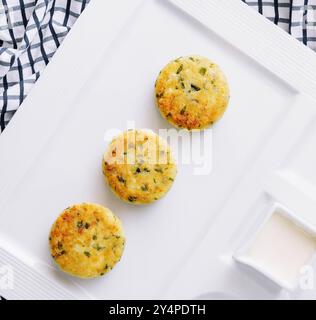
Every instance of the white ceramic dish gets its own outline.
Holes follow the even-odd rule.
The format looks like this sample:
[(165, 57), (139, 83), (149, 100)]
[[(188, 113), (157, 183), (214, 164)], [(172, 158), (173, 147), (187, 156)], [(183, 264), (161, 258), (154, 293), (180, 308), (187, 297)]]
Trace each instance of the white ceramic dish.
[[(66, 295), (104, 299), (145, 298), (191, 298), (210, 291), (230, 291), (233, 296), (253, 296), (274, 298), (278, 295), (256, 281), (243, 284), (244, 275), (235, 270), (231, 258), (240, 235), (244, 233), (252, 219), (256, 218), (276, 199), (294, 211), (306, 216), (313, 225), (316, 221), (310, 213), (316, 206), (312, 195), (316, 179), (313, 168), (315, 155), (311, 149), (308, 159), (296, 156), (309, 151), (316, 132), (312, 125), (316, 115), (315, 102), (304, 94), (316, 95), (316, 55), (239, 1), (203, 0), (198, 1), (162, 0), (130, 1), (118, 0), (109, 4), (105, 1), (92, 1), (0, 139), (0, 196), (1, 234), (6, 240), (1, 246), (7, 251), (5, 243), (14, 243), (14, 248), (24, 252), (33, 271), (65, 291), (62, 295), (52, 289), (46, 298), (60, 298)], [(223, 119), (213, 129), (213, 172), (206, 176), (193, 176), (193, 165), (179, 165), (179, 174), (174, 186), (167, 197), (151, 206), (135, 207), (122, 203), (104, 186), (100, 168), (100, 160), (106, 145), (103, 138), (105, 131), (114, 127), (124, 130), (127, 120), (136, 120), (137, 127), (145, 127), (155, 130), (168, 126), (154, 107), (153, 85), (159, 70), (170, 60), (177, 56), (194, 53), (205, 55), (218, 62), (228, 77), (231, 89), (231, 103)], [(90, 281), (75, 280), (58, 272), (49, 256), (47, 245), (47, 235), (52, 222), (63, 208), (81, 201), (97, 202), (109, 206), (123, 221), (128, 241), (123, 260), (106, 278)], [(16, 277), (14, 290), (0, 290), (1, 294), (9, 298), (21, 297), (22, 288), (34, 286), (28, 277)], [(36, 289), (39, 295), (46, 290), (47, 282), (36, 279)], [(300, 178), (299, 190), (291, 184)], [(255, 208), (250, 216), (249, 207)], [(79, 285), (83, 292), (75, 290)]]
[[(272, 216), (276, 214), (282, 215), (286, 220), (291, 221), (297, 230), (301, 230), (304, 234), (308, 235), (312, 238), (316, 238), (316, 230), (314, 226), (304, 221), (291, 212), (286, 208), (280, 204), (276, 203), (270, 209), (266, 215), (266, 219), (257, 229), (253, 228), (250, 239), (248, 239), (242, 247), (237, 250), (233, 257), (236, 261), (247, 266), (260, 273), (281, 287), (291, 291), (298, 289), (300, 273), (298, 270), (295, 280), (285, 279), (283, 274), (276, 275), (272, 267), (268, 265), (267, 266), (265, 261), (266, 257), (260, 258), (260, 262), (256, 259), (249, 257), (249, 250), (251, 249), (257, 238), (271, 220)], [(303, 260), (301, 264), (302, 269), (307, 266), (312, 266), (312, 262), (316, 252), (315, 247), (312, 253), (308, 253), (309, 258)], [(292, 248), (290, 253), (294, 256), (295, 255), (294, 248)], [(282, 251), (278, 252), (279, 257), (282, 257)], [(278, 241), (283, 240), (275, 238), (273, 241)], [(269, 250), (273, 250), (273, 248), (269, 248)], [(285, 266), (282, 266), (283, 271)], [(278, 228), (280, 228), (279, 224)]]

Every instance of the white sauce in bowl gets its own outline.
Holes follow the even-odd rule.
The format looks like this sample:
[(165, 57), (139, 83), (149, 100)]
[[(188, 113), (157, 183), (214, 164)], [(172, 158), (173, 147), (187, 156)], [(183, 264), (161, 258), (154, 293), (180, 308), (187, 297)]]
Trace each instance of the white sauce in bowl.
[(300, 273), (303, 267), (309, 264), (316, 250), (316, 238), (290, 219), (277, 211), (275, 211), (266, 223), (243, 255), (240, 261), (250, 265), (263, 273), (267, 276), (279, 283), (285, 284), (288, 287), (294, 287), (297, 285)]

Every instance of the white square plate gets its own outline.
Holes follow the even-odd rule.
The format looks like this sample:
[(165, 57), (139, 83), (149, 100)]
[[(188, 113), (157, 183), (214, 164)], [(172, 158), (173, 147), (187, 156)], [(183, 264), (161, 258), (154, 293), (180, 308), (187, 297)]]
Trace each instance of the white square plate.
[[(239, 1), (202, 0), (198, 1), (162, 0), (130, 1), (119, 0), (114, 2), (92, 1), (0, 139), (0, 206), (2, 247), (28, 264), (32, 270), (54, 284), (55, 288), (47, 298), (61, 298), (57, 291), (81, 298), (88, 296), (102, 299), (163, 298), (168, 291), (171, 298), (192, 297), (201, 291), (212, 290), (225, 283), (221, 276), (225, 266), (234, 272), (230, 264), (220, 259), (219, 254), (232, 250), (225, 239), (238, 231), (250, 205), (256, 205), (255, 215), (271, 201), (269, 197), (256, 201), (266, 191), (253, 175), (243, 186), (244, 177), (249, 176), (254, 169), (265, 177), (269, 174), (275, 178), (275, 171), (297, 141), (301, 140), (316, 112), (315, 102), (297, 92), (316, 95), (316, 75), (310, 70), (316, 70), (316, 58), (313, 53)], [(188, 54), (199, 54), (209, 57), (220, 65), (228, 77), (231, 89), (231, 103), (224, 117), (213, 129), (213, 172), (204, 176), (193, 175), (193, 165), (179, 165), (179, 173), (173, 189), (164, 199), (150, 206), (136, 207), (123, 203), (116, 199), (104, 185), (100, 167), (100, 160), (107, 145), (104, 139), (105, 132), (111, 128), (126, 129), (126, 120), (136, 120), (136, 126), (156, 130), (170, 126), (160, 117), (155, 107), (153, 89), (155, 80), (161, 68), (171, 59)], [(95, 202), (106, 205), (121, 218), (126, 232), (127, 245), (123, 260), (107, 277), (86, 281), (73, 279), (57, 271), (49, 255), (47, 240), (49, 229), (58, 214), (69, 205), (83, 201)], [(8, 297), (23, 297), (23, 288), (30, 279), (17, 276), (14, 290), (0, 290), (1, 294)], [(204, 239), (207, 233), (217, 237), (217, 249), (207, 245)], [(209, 259), (215, 259), (218, 267), (208, 273), (204, 268)], [(46, 282), (37, 280), (38, 297), (47, 286)], [(233, 212), (227, 209), (228, 204), (234, 206), (233, 197), (239, 191), (238, 203)], [(303, 177), (299, 171), (288, 166), (287, 171)], [(170, 3), (172, 2), (197, 19), (193, 19)], [(201, 243), (208, 247), (206, 251), (195, 250)], [(300, 169), (304, 164), (299, 158), (294, 165)], [(204, 281), (209, 276), (218, 278), (218, 282)], [(258, 156), (268, 148), (272, 149), (265, 153), (263, 162)], [(266, 289), (260, 286), (259, 295), (267, 295)], [(215, 225), (220, 225), (216, 233), (208, 232)], [(194, 270), (183, 268), (192, 256), (189, 264)], [(175, 279), (181, 269), (184, 278)], [(271, 188), (277, 185), (269, 178)], [(310, 184), (314, 185), (316, 181), (312, 176)], [(292, 125), (298, 130), (292, 133)], [(298, 199), (294, 205), (301, 206)], [(274, 144), (269, 146), (272, 136)], [(257, 287), (253, 285), (248, 292)]]

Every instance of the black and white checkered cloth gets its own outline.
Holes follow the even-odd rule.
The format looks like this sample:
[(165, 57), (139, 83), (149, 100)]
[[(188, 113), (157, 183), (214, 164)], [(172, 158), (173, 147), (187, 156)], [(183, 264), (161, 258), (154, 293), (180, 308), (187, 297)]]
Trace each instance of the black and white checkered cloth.
[(38, 78), (43, 70), (50, 60), (74, 23), (90, 0), (0, 0), (0, 132), (3, 130)]
[(316, 0), (241, 0), (255, 9), (286, 31), (293, 35), (295, 38), (316, 51)]
[[(88, 4), (89, 0), (0, 0), (0, 132), (3, 130), (38, 78), (78, 17)], [(316, 51), (316, 0), (242, 0), (288, 32)]]

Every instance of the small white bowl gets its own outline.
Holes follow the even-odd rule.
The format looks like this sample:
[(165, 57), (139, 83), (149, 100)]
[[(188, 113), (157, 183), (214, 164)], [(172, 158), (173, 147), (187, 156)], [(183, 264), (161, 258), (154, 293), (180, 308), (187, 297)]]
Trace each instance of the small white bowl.
[[(293, 291), (297, 288), (299, 280), (299, 269), (297, 275), (296, 280), (290, 281), (281, 276), (280, 277), (280, 272), (271, 272), (271, 266), (269, 267), (264, 263), (255, 260), (249, 253), (251, 249), (261, 233), (267, 225), (270, 220), (274, 214), (278, 214), (295, 225), (304, 235), (305, 232), (305, 239), (311, 238), (315, 238), (315, 250), (316, 248), (316, 231), (315, 227), (303, 220), (283, 206), (276, 202), (268, 212), (264, 221), (258, 229), (242, 247), (233, 255), (233, 259), (237, 262), (247, 266), (262, 274), (266, 277), (271, 280), (279, 286), (290, 291)], [(301, 267), (308, 265), (312, 262), (315, 253), (314, 249), (309, 248), (309, 252), (313, 250), (313, 252), (309, 258), (305, 260)], [(278, 268), (282, 267), (279, 260), (275, 265)], [(275, 246), (276, 250), (280, 250), (280, 246)], [(279, 252), (280, 257), (282, 256), (282, 252)], [(270, 248), (273, 250), (273, 247)], [(277, 254), (279, 253), (275, 252)]]

